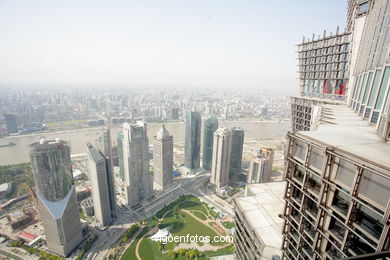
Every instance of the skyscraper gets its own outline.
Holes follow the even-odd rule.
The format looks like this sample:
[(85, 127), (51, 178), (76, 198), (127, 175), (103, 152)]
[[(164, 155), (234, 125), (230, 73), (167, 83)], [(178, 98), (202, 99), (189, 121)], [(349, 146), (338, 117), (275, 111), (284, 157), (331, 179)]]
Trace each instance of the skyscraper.
[(214, 133), (218, 128), (218, 119), (216, 116), (212, 115), (205, 120), (204, 125), (203, 146), (203, 163), (202, 167), (207, 170), (210, 170), (211, 168), (213, 153), (213, 147)]
[(97, 149), (101, 154), (105, 158), (107, 171), (106, 170), (107, 180), (108, 194), (111, 217), (114, 218), (116, 217), (116, 206), (115, 185), (115, 181), (113, 169), (113, 161), (112, 148), (111, 133), (111, 129), (109, 126), (107, 130), (106, 130), (101, 134), (100, 134), (96, 140), (96, 145)]
[(244, 140), (244, 130), (241, 128), (233, 127), (231, 131), (232, 131), (232, 149), (230, 163), (230, 169), (229, 173), (230, 177), (241, 173), (242, 161), (242, 156)]
[(201, 127), (201, 116), (199, 112), (188, 111), (186, 114), (185, 138), (185, 166), (189, 169), (198, 169), (200, 166), (200, 149)]
[(127, 123), (123, 123), (123, 132), (124, 136), (123, 143), (124, 173), (126, 189), (126, 200), (128, 206), (132, 207), (152, 197), (153, 195), (153, 185), (152, 176), (149, 171), (149, 143), (148, 141), (146, 124), (142, 122), (139, 122), (135, 125), (131, 125)]
[(173, 170), (173, 138), (166, 129), (164, 125), (163, 125), (156, 135), (154, 139), (153, 165), (154, 169), (154, 187), (156, 190), (163, 191), (165, 190), (173, 184), (173, 178), (172, 174)]
[(124, 168), (123, 151), (123, 143), (124, 135), (122, 131), (117, 133), (117, 145), (118, 161), (120, 176), (122, 181), (124, 181)]
[(5, 113), (4, 118), (6, 125), (7, 131), (10, 135), (12, 133), (16, 133), (18, 132), (17, 128), (17, 124), (16, 117), (14, 114), (6, 114)]
[(389, 49), (389, 10), (390, 2), (386, 0), (374, 0), (370, 1), (349, 1), (347, 28), (345, 32), (306, 41), (298, 45), (299, 65), (299, 73), (301, 81), (301, 97), (292, 97), (293, 132), (288, 134), (288, 141), (285, 202), (282, 250), (285, 258), (290, 259), (314, 258), (319, 259), (336, 259), (364, 255), (368, 259), (378, 259), (374, 254), (390, 249), (389, 215), (390, 195), (390, 119), (390, 94), (389, 80), (390, 76)]
[(39, 142), (31, 144), (30, 148), (30, 157), (36, 190), (37, 207), (42, 221), (45, 232), (47, 246), (50, 251), (63, 256), (67, 256), (82, 241), (82, 234), (76, 195), (73, 180), (70, 155), (70, 147), (68, 142), (57, 139), (48, 141), (43, 139)]
[(218, 190), (225, 186), (229, 185), (229, 175), (230, 161), (232, 149), (232, 132), (227, 128), (220, 128), (215, 131), (214, 136), (213, 155), (210, 184), (214, 184), (217, 190)]
[(247, 183), (262, 183), (269, 182), (272, 180), (270, 179), (272, 172), (272, 168), (274, 153), (272, 149), (270, 148), (261, 148), (258, 152), (258, 156), (250, 161), (250, 165), (248, 173)]
[(88, 165), (89, 177), (91, 181), (92, 187), (92, 194), (94, 210), (94, 214), (96, 218), (103, 226), (107, 226), (111, 223), (113, 215), (115, 215), (110, 212), (116, 207), (109, 205), (111, 204), (110, 197), (110, 190), (109, 186), (111, 177), (109, 173), (110, 171), (110, 164), (108, 158), (105, 157), (102, 152), (96, 149), (91, 144), (87, 144)]

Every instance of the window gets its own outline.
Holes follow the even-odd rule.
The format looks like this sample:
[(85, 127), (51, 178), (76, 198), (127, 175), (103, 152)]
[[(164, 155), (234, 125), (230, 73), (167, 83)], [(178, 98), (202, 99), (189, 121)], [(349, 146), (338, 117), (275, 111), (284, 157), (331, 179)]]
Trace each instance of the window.
[(333, 217), (331, 217), (331, 220), (329, 226), (329, 231), (336, 237), (340, 240), (343, 241), (345, 234), (346, 230), (342, 223), (337, 220)]
[(304, 173), (305, 171), (303, 167), (301, 166), (294, 165), (294, 168), (293, 177), (295, 177), (302, 185), (303, 181)]
[(303, 141), (295, 140), (294, 141), (295, 145), (294, 146), (294, 151), (293, 156), (303, 161), (305, 159), (307, 147), (307, 144), (302, 142)]
[(390, 74), (390, 66), (386, 66), (384, 74), (379, 91), (378, 98), (375, 105), (375, 109), (377, 110), (381, 109), (382, 104), (384, 99), (384, 97), (386, 90), (388, 87), (389, 78)]
[(353, 93), (353, 99), (355, 100), (357, 95), (358, 89), (360, 82), (360, 81), (362, 77), (361, 75), (357, 77), (355, 83)]
[(332, 205), (339, 211), (345, 215), (347, 215), (351, 201), (351, 198), (343, 192), (336, 190), (334, 196)]
[(360, 204), (357, 207), (355, 215), (356, 220), (355, 221), (361, 228), (370, 234), (375, 238), (379, 240), (380, 237), (384, 226), (382, 221), (382, 217), (365, 206)]
[(380, 78), (382, 71), (381, 69), (378, 69), (376, 72), (372, 88), (368, 103), (368, 106), (372, 106), (374, 102), (376, 95), (378, 87), (380, 82)]
[(335, 179), (341, 183), (349, 187), (351, 187), (353, 183), (355, 177), (356, 171), (356, 166), (350, 162), (347, 161), (343, 159), (339, 159), (338, 161), (337, 158), (334, 164), (334, 165), (336, 172), (336, 177)]
[(316, 168), (314, 169), (322, 170), (323, 163), (324, 159), (324, 155), (322, 150), (320, 148), (312, 146), (310, 158), (310, 166)]
[(359, 195), (363, 195), (365, 197), (369, 199), (374, 203), (383, 208), (386, 208), (388, 201), (390, 197), (390, 180), (384, 178), (368, 170), (364, 169), (358, 191), (359, 191)]
[(362, 98), (363, 94), (362, 94), (364, 91), (364, 85), (366, 78), (367, 74), (364, 74), (363, 79), (359, 84), (359, 90), (358, 99), (360, 103), (362, 100)]
[(364, 94), (363, 99), (363, 103), (366, 104), (368, 96), (369, 91), (371, 86), (372, 76), (373, 76), (373, 72), (370, 72), (368, 78), (367, 82), (365, 86)]
[(306, 184), (309, 189), (313, 192), (318, 195), (320, 191), (321, 187), (321, 181), (320, 177), (314, 174), (307, 172), (307, 179)]
[(351, 232), (350, 233), (349, 237), (347, 240), (347, 248), (348, 248), (355, 253), (355, 254), (360, 255), (371, 253), (373, 253), (375, 250), (366, 243), (360, 238)]

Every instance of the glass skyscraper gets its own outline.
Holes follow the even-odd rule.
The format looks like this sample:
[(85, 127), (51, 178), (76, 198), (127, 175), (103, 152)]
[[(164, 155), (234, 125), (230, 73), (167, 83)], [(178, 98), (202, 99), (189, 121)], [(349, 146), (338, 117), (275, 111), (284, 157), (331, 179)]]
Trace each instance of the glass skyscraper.
[(241, 173), (242, 157), (244, 138), (244, 130), (241, 128), (233, 127), (232, 130), (232, 149), (230, 163), (230, 167), (229, 176), (232, 177), (233, 175)]
[(63, 256), (69, 255), (73, 250), (82, 240), (82, 235), (75, 188), (73, 184), (73, 180), (70, 153), (70, 146), (68, 142), (59, 139), (47, 141), (43, 139), (40, 142), (31, 144), (30, 156), (36, 189), (36, 197), (37, 207), (44, 227), (47, 247), (50, 251)]
[(201, 116), (199, 112), (188, 111), (186, 114), (185, 138), (185, 166), (189, 169), (198, 169), (200, 166), (200, 149), (201, 127)]
[(203, 163), (202, 167), (207, 170), (211, 170), (212, 161), (213, 149), (214, 132), (218, 129), (218, 120), (216, 116), (212, 115), (205, 120), (204, 125), (203, 146)]

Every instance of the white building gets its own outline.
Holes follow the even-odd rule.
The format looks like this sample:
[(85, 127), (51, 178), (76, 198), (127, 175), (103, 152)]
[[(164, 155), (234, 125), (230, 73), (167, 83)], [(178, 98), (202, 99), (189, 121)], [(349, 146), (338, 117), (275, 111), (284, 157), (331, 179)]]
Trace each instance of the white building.
[(173, 178), (172, 174), (173, 168), (173, 138), (166, 129), (164, 125), (163, 125), (156, 135), (154, 139), (153, 161), (154, 175), (154, 189), (160, 191), (166, 190), (168, 188), (173, 185)]
[(211, 176), (210, 183), (214, 185), (217, 191), (221, 188), (228, 185), (229, 181), (229, 174), (230, 162), (232, 143), (232, 132), (227, 128), (220, 128), (215, 131), (214, 135), (213, 148), (213, 156), (212, 163)]

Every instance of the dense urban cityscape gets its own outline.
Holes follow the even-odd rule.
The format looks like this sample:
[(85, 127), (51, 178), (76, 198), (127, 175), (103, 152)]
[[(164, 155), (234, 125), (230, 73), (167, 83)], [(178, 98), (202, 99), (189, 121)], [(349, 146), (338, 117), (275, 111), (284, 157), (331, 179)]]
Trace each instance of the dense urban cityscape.
[(87, 87), (61, 87), (25, 86), (0, 83), (0, 259), (73, 259), (104, 260), (211, 259), (215, 260), (290, 259), (390, 259), (390, 0), (347, 0), (348, 8), (345, 13), (346, 27), (304, 38), (297, 44), (298, 82), (294, 89), (252, 88), (158, 87), (125, 87), (120, 85)]

